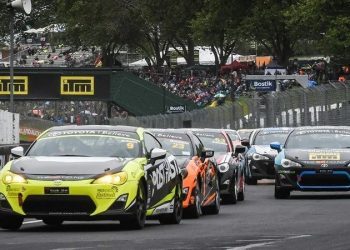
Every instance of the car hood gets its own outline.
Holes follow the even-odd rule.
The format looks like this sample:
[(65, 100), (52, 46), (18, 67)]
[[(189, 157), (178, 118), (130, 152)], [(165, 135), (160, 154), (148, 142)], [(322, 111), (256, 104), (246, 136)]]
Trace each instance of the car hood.
[(326, 164), (330, 167), (335, 166), (341, 167), (342, 166), (347, 165), (350, 160), (350, 149), (284, 149), (285, 158), (304, 164), (306, 164), (309, 166), (319, 166), (322, 164)]
[(124, 158), (96, 157), (60, 157), (30, 156), (28, 157), (22, 157), (16, 160), (14, 160), (10, 170), (11, 172), (25, 175), (29, 177), (32, 176), (48, 176), (52, 175), (57, 176), (83, 176), (87, 177), (107, 173), (114, 173), (120, 171), (130, 159)]

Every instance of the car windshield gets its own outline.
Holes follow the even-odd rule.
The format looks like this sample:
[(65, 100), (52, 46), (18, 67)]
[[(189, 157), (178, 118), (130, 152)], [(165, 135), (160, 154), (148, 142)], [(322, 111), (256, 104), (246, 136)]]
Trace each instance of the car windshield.
[(350, 148), (350, 130), (334, 129), (325, 129), (319, 130), (313, 129), (315, 130), (308, 130), (294, 131), (289, 137), (286, 143), (285, 148), (309, 149), (328, 148), (337, 149), (346, 148)]
[(230, 131), (226, 131), (226, 132), (229, 136), (232, 141), (240, 141), (240, 138), (237, 132)]
[(99, 131), (90, 130), (88, 134), (83, 131), (77, 132), (73, 130), (73, 133), (68, 131), (50, 132), (41, 137), (27, 152), (27, 156), (66, 156), (89, 157), (110, 157), (133, 158), (141, 156), (141, 144), (139, 140), (135, 139), (137, 133), (117, 133), (113, 135), (112, 131), (108, 131), (104, 134)]
[(268, 145), (273, 142), (278, 142), (282, 145), (284, 145), (285, 142), (290, 131), (291, 130), (272, 131), (265, 131), (263, 130), (259, 132), (255, 138), (253, 145)]
[(241, 139), (245, 139), (249, 140), (250, 136), (251, 135), (253, 131), (248, 131), (250, 130), (244, 131), (246, 130), (240, 130), (242, 131), (238, 131), (238, 133)]
[(156, 137), (161, 143), (163, 148), (165, 149), (171, 154), (175, 156), (188, 156), (192, 155), (191, 144), (189, 137), (187, 135), (178, 133), (158, 132), (153, 132)]
[(199, 137), (203, 144), (205, 148), (208, 148), (213, 150), (216, 152), (225, 152), (223, 153), (229, 152), (230, 149), (226, 139), (223, 134), (222, 134), (219, 132), (195, 132), (195, 134)]

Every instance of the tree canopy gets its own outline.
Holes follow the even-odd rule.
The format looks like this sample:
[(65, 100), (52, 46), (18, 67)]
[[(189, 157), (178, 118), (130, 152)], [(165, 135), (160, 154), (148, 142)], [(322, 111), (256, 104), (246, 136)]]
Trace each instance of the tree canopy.
[[(181, 0), (177, 1), (165, 0), (115, 0), (111, 1), (93, 0), (35, 0), (33, 4), (33, 11), (29, 17), (15, 10), (15, 25), (16, 33), (20, 33), (29, 28), (35, 28), (44, 27), (50, 24), (59, 23), (65, 25), (64, 42), (70, 45), (98, 46), (103, 52), (104, 65), (109, 66), (113, 65), (115, 56), (121, 48), (127, 47), (138, 51), (146, 57), (159, 70), (169, 56), (169, 51), (171, 47), (186, 59), (188, 65), (194, 65), (194, 46), (210, 46), (215, 56), (216, 65), (224, 64), (231, 53), (240, 53), (238, 44), (247, 43), (256, 43), (262, 48), (261, 53), (272, 55), (282, 64), (287, 64), (289, 57), (296, 55), (320, 54), (343, 58), (350, 58), (350, 4), (348, 0), (254, 0), (250, 1), (242, 0), (195, 0), (191, 1)], [(9, 34), (9, 25), (10, 15), (4, 0), (0, 5), (0, 43), (4, 44)]]

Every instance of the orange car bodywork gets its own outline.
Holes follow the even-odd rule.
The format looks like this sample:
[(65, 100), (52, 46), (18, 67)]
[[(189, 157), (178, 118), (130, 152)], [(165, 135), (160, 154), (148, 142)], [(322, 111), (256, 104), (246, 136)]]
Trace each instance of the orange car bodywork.
[(217, 176), (215, 167), (211, 161), (207, 158), (203, 163), (198, 156), (194, 156), (188, 163), (186, 167), (187, 172), (187, 176), (183, 180), (183, 189), (188, 189), (187, 194), (183, 201), (183, 208), (187, 208), (190, 206), (195, 204), (195, 192), (198, 182), (199, 186), (201, 199), (201, 206), (211, 205), (215, 200), (216, 196), (216, 192), (209, 185), (214, 177)]

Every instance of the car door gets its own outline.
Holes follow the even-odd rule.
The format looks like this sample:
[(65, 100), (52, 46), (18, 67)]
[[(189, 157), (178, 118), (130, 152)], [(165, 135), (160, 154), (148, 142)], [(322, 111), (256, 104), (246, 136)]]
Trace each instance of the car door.
[[(171, 191), (175, 185), (175, 182), (172, 180), (177, 173), (178, 175), (177, 165), (174, 165), (175, 158), (172, 156), (173, 159), (166, 157), (163, 159), (159, 159), (154, 161), (150, 161), (144, 168), (147, 182), (147, 189), (148, 194), (147, 205), (148, 207), (152, 207), (163, 200)], [(148, 133), (144, 133), (145, 148), (147, 153), (150, 154), (151, 150), (155, 148), (161, 148), (161, 145), (157, 139), (152, 135)]]
[(204, 147), (202, 143), (198, 137), (194, 135), (193, 137), (193, 141), (196, 151), (196, 155), (198, 155), (200, 160), (200, 166), (202, 170), (201, 173), (201, 184), (202, 182), (201, 189), (204, 200), (209, 194), (211, 190), (212, 186), (213, 171), (211, 161), (207, 158), (205, 159), (201, 157), (202, 152), (204, 151)]

